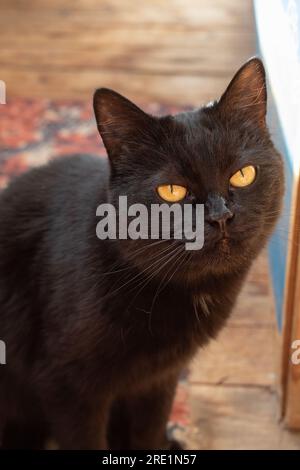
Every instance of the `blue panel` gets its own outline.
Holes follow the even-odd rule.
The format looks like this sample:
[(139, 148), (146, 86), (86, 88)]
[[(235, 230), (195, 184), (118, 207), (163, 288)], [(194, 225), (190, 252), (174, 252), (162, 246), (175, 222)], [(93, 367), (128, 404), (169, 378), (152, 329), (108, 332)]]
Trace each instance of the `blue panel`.
[(284, 204), (282, 215), (278, 223), (277, 228), (269, 243), (269, 251), (270, 271), (272, 279), (273, 289), (275, 296), (277, 323), (280, 330), (282, 329), (282, 310), (283, 304), (286, 269), (287, 250), (288, 240), (290, 238), (289, 229), (290, 210), (293, 184), (293, 172), (291, 162), (291, 157), (288, 150), (280, 124), (275, 103), (272, 95), (269, 91), (268, 98), (268, 124), (276, 147), (284, 157), (286, 185)]

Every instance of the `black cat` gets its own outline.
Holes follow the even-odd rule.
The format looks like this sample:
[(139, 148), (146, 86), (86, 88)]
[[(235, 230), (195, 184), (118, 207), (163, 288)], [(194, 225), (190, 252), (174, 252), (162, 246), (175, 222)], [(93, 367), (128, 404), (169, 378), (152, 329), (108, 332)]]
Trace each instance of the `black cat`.
[[(173, 445), (166, 439), (166, 426), (179, 373), (200, 347), (217, 334), (229, 316), (246, 273), (272, 231), (280, 211), (284, 184), (282, 159), (272, 144), (265, 121), (266, 109), (266, 89), (264, 68), (260, 60), (254, 57), (238, 71), (220, 100), (195, 111), (159, 118), (148, 115), (122, 96), (108, 89), (97, 89), (94, 98), (95, 116), (109, 157), (107, 161), (96, 157), (79, 155), (53, 161), (49, 165), (32, 170), (14, 180), (0, 196), (0, 338), (6, 342), (7, 364), (0, 367), (0, 428), (3, 448), (42, 448), (47, 437), (51, 435), (62, 449), (165, 449)], [(99, 240), (96, 236), (96, 207), (105, 202), (117, 203), (119, 195), (127, 195), (129, 204), (140, 202), (148, 206), (168, 200), (170, 194), (182, 204), (205, 203), (205, 241), (202, 250), (186, 251), (182, 240)]]

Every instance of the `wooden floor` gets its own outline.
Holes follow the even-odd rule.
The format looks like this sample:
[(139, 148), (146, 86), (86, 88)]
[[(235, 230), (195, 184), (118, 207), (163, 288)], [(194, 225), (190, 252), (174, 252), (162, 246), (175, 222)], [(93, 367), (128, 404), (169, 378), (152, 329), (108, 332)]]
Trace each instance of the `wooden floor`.
[(276, 336), (277, 332), (273, 302), (270, 291), (267, 258), (266, 251), (255, 262), (242, 291), (230, 321), (219, 337), (197, 356), (191, 367), (190, 387), (191, 423), (188, 440), (192, 448), (215, 449), (300, 449), (300, 434), (288, 432), (279, 421), (279, 402), (277, 394), (277, 376), (278, 356)]
[(195, 105), (211, 100), (220, 94), (236, 68), (254, 52), (254, 39), (252, 21), (251, 0), (145, 0), (139, 1), (117, 0), (0, 0), (0, 35), (1, 79), (7, 83), (8, 97), (14, 95), (62, 98), (89, 98), (93, 90), (100, 86), (107, 86), (136, 99), (182, 104), (190, 103)]
[[(139, 102), (158, 102), (179, 105), (192, 104), (196, 106), (219, 96), (237, 68), (256, 51), (251, 4), (251, 0), (145, 0), (138, 2), (124, 0), (0, 0), (0, 78), (7, 83), (7, 100), (14, 96), (89, 99), (95, 87), (104, 86), (112, 88)], [(276, 394), (276, 349), (274, 343), (276, 329), (272, 301), (268, 283), (267, 260), (264, 253), (255, 264), (242, 293), (230, 322), (219, 338), (197, 357), (191, 367), (189, 394), (190, 398), (191, 421), (188, 439), (190, 448), (213, 449), (265, 449), (300, 448), (300, 436), (286, 431), (278, 421), (278, 402)]]

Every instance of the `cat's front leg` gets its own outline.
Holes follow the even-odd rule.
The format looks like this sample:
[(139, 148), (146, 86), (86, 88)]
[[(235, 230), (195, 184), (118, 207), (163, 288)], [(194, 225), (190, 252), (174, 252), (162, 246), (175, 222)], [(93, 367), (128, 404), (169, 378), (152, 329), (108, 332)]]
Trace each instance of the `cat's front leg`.
[(108, 448), (107, 443), (107, 424), (110, 402), (104, 395), (102, 399), (97, 400), (97, 403), (86, 402), (82, 399), (75, 400), (71, 397), (67, 400), (54, 405), (48, 406), (47, 416), (51, 423), (52, 436), (58, 444), (59, 449), (70, 450), (104, 450)]
[(166, 433), (166, 427), (171, 410), (176, 388), (178, 378), (177, 374), (165, 378), (165, 379), (156, 383), (146, 390), (126, 399), (126, 406), (129, 418), (129, 449), (136, 450), (140, 449), (147, 450), (171, 449), (176, 443), (168, 441)]

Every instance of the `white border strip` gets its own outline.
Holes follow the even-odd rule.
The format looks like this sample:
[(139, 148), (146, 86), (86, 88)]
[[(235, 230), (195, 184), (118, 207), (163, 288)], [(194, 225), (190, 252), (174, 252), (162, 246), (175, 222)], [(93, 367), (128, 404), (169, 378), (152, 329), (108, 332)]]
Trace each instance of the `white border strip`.
[(283, 6), (282, 0), (254, 0), (254, 4), (258, 34), (262, 56), (267, 70), (269, 81), (276, 104), (283, 131), (289, 151), (291, 155), (293, 168), (296, 174), (299, 174), (300, 162), (300, 58), (299, 54), (300, 46), (300, 32), (297, 28), (297, 23), (299, 11), (297, 7), (299, 0), (288, 0), (287, 10)]

